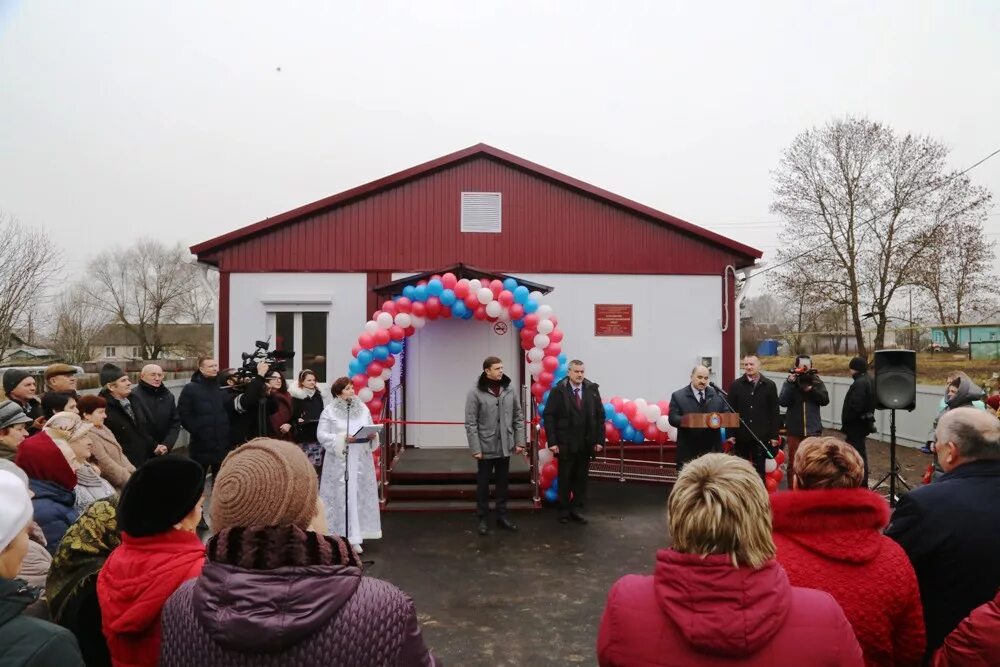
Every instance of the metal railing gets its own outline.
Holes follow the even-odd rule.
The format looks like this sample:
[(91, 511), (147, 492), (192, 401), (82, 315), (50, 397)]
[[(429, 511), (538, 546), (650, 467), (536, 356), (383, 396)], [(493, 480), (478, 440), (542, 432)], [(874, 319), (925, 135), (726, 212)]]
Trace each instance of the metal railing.
[(400, 383), (392, 388), (385, 396), (381, 417), (382, 423), (386, 424), (379, 463), (378, 496), (381, 509), (385, 509), (387, 498), (386, 490), (390, 483), (391, 470), (405, 445), (403, 441), (405, 431), (401, 426), (401, 413), (403, 409), (402, 394), (403, 385)]
[(606, 479), (616, 479), (621, 482), (632, 481), (643, 481), (665, 483), (675, 482), (677, 476), (675, 463), (666, 459), (667, 447), (664, 443), (635, 445), (633, 450), (646, 454), (645, 458), (626, 458), (626, 444), (605, 446), (605, 454), (617, 447), (617, 456), (598, 456), (591, 462), (589, 476), (593, 478)]

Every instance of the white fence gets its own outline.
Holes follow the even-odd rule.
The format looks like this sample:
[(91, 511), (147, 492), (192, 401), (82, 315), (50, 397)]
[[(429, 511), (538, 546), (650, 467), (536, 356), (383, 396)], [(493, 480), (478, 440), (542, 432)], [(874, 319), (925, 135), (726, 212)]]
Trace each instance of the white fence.
[[(899, 409), (896, 414), (896, 427), (897, 443), (904, 446), (919, 447), (927, 440), (934, 420), (939, 411), (940, 402), (944, 395), (944, 386), (917, 385), (916, 408), (911, 412)], [(853, 380), (845, 377), (821, 377), (830, 393), (830, 404), (821, 408), (821, 414), (825, 428), (839, 430), (844, 398)], [(869, 437), (889, 442), (890, 410), (880, 410), (875, 413), (879, 431)], [(788, 375), (774, 372), (762, 373), (778, 384), (778, 392)]]

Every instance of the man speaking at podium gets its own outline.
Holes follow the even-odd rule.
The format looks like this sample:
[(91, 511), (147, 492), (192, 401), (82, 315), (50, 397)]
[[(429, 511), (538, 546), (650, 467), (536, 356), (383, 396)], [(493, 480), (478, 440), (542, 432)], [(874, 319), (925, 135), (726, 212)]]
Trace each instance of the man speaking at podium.
[(671, 397), (669, 409), (669, 422), (677, 428), (676, 467), (678, 475), (686, 463), (706, 453), (721, 451), (721, 440), (719, 430), (714, 428), (690, 428), (682, 427), (682, 419), (685, 414), (732, 412), (715, 389), (709, 387), (710, 373), (707, 367), (699, 365), (692, 370), (690, 384), (674, 392)]

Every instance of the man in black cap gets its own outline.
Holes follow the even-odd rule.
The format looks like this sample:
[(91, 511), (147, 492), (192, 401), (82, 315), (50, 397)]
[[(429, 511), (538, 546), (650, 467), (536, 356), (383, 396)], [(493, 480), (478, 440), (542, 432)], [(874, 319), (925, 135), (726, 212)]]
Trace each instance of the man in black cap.
[(114, 364), (106, 363), (100, 371), (100, 381), (103, 387), (99, 394), (107, 401), (106, 411), (107, 415), (105, 425), (112, 431), (130, 462), (138, 469), (150, 458), (155, 455), (156, 444), (148, 433), (148, 414), (143, 404), (139, 401), (133, 401), (129, 399), (132, 389), (132, 384), (126, 372)]
[(32, 422), (28, 429), (30, 434), (40, 430), (44, 425), (45, 420), (41, 404), (37, 394), (37, 387), (35, 379), (26, 371), (18, 369), (10, 369), (3, 374), (2, 384), (7, 398), (17, 403)]
[(866, 437), (876, 431), (874, 413), (876, 405), (873, 383), (868, 373), (868, 363), (863, 357), (854, 357), (848, 365), (854, 380), (845, 397), (842, 410), (841, 429), (847, 440), (860, 454), (864, 462), (864, 470), (863, 487), (868, 488), (869, 467), (866, 449)]

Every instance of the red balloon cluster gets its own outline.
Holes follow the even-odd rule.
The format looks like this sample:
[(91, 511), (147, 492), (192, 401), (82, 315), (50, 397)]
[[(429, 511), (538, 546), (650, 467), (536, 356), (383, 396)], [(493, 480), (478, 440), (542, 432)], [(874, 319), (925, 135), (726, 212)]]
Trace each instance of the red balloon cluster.
[(784, 451), (779, 449), (774, 456), (775, 466), (773, 470), (765, 473), (765, 485), (769, 493), (775, 493), (778, 489), (780, 483), (783, 477), (783, 471), (781, 467), (787, 458)]

